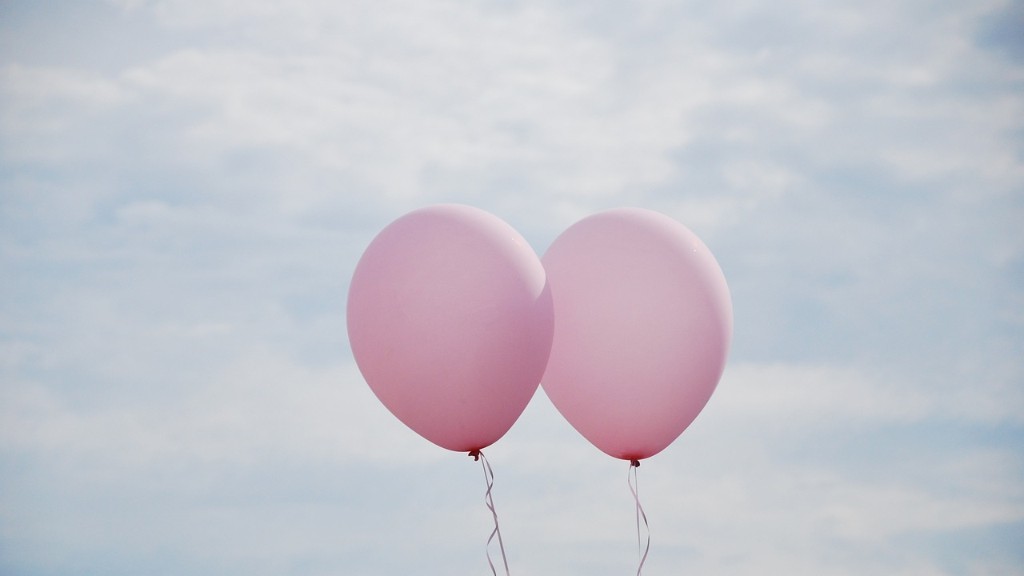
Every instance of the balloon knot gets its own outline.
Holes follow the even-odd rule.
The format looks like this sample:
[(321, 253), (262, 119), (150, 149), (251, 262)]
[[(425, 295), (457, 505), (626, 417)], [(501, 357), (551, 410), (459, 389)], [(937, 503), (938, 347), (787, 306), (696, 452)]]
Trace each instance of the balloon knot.
[(631, 466), (633, 467), (637, 467), (637, 469), (640, 465), (640, 461), (637, 459), (631, 459)]
[(479, 461), (479, 459), (481, 455), (481, 451), (478, 449), (474, 449), (469, 452), (468, 455), (474, 458), (474, 461)]

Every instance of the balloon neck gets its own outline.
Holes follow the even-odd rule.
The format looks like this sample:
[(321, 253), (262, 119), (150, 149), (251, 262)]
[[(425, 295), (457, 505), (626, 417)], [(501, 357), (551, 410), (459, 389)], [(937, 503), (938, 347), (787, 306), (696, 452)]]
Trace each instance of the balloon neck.
[(637, 469), (640, 465), (640, 460), (638, 459), (631, 459), (630, 462), (631, 467), (636, 467)]
[(477, 449), (475, 449), (468, 452), (468, 456), (473, 457), (474, 461), (478, 461), (481, 455), (481, 450)]

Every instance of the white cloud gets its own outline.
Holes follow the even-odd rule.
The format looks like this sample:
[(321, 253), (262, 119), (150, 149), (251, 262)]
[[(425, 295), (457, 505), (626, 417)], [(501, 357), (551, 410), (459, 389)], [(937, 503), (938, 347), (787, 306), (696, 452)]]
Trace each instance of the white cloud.
[(1020, 422), (1019, 408), (1024, 401), (1018, 388), (991, 383), (978, 387), (961, 385), (952, 387), (931, 381), (901, 381), (899, 375), (867, 372), (854, 368), (820, 365), (816, 366), (775, 364), (771, 365), (739, 364), (728, 367), (714, 401), (721, 404), (720, 410), (741, 421), (756, 415), (761, 426), (790, 428), (805, 431), (809, 428), (897, 424), (912, 425), (936, 420), (995, 425)]
[[(185, 168), (220, 171), (231, 154), (250, 149), (272, 149), (296, 159), (305, 168), (354, 184), (343, 193), (390, 198), (408, 205), (411, 198), (457, 193), (480, 198), (496, 178), (522, 179), (522, 184), (509, 192), (537, 197), (543, 194), (604, 196), (663, 181), (673, 172), (669, 151), (685, 142), (681, 115), (697, 103), (687, 85), (694, 72), (646, 79), (642, 92), (620, 86), (609, 65), (612, 60), (606, 43), (579, 33), (553, 12), (530, 9), (485, 13), (453, 5), (416, 11), (372, 12), (363, 20), (344, 11), (319, 16), (323, 26), (339, 26), (342, 32), (323, 36), (314, 51), (273, 53), (255, 49), (252, 38), (239, 44), (185, 49), (112, 77), (94, 76), (86, 80), (116, 94), (132, 94), (131, 107), (157, 136), (149, 153), (171, 156)], [(235, 17), (275, 29), (271, 36), (286, 37), (301, 26), (291, 19), (222, 2), (223, 11), (197, 18), (222, 23)], [(302, 205), (301, 197), (311, 198), (314, 207), (330, 200), (321, 178), (289, 187), (288, 203)], [(41, 100), (76, 111), (83, 105), (72, 92), (46, 90)], [(57, 136), (39, 133), (40, 116), (25, 129), (47, 142)], [(80, 116), (76, 126), (110, 132)], [(367, 27), (380, 33), (368, 46)], [(452, 26), (460, 26), (458, 36), (448, 32)]]
[[(808, 573), (855, 574), (866, 564), (836, 564), (846, 554), (877, 556), (877, 566), (910, 573), (923, 561), (918, 551), (899, 552), (897, 541), (918, 535), (941, 534), (1024, 520), (1024, 497), (1016, 480), (1020, 463), (1006, 453), (992, 451), (961, 455), (918, 477), (936, 474), (949, 480), (948, 490), (918, 483), (902, 473), (884, 480), (829, 470), (829, 456), (805, 464), (787, 457), (793, 442), (806, 442), (804, 419), (821, 420), (817, 427), (847, 428), (850, 418), (892, 418), (897, 414), (847, 394), (817, 394), (808, 402), (775, 398), (767, 391), (750, 399), (734, 376), (717, 392), (713, 406), (675, 446), (640, 467), (641, 493), (652, 525), (653, 543), (650, 571), (683, 562), (710, 573), (755, 574), (770, 566)], [(461, 487), (462, 499), (421, 509), (413, 502), (394, 503), (377, 512), (379, 523), (408, 522), (399, 545), (412, 555), (422, 555), (425, 546), (457, 544), (457, 553), (480, 563), (487, 522), (477, 465), (420, 439), (385, 412), (350, 366), (314, 372), (264, 352), (222, 371), (207, 388), (162, 406), (125, 406), (90, 414), (74, 411), (37, 385), (4, 390), (5, 449), (46, 454), (85, 485), (116, 487), (125, 477), (153, 482), (154, 475), (168, 475), (152, 487), (170, 497), (191, 499), (222, 490), (220, 476), (230, 469), (264, 473), (284, 465), (316, 475), (319, 467), (376, 471), (446, 468)], [(632, 507), (625, 483), (626, 463), (606, 457), (575, 434), (541, 394), (511, 433), (488, 451), (497, 474), (495, 495), (514, 566), (540, 575), (580, 569), (596, 554), (610, 569), (628, 569), (631, 562)], [(286, 540), (262, 546), (259, 555), (237, 549), (238, 540), (222, 540), (217, 562), (248, 562), (259, 557), (273, 565), (290, 556), (320, 557), (335, 545), (327, 538), (294, 540), (294, 531), (271, 530)], [(189, 508), (186, 518), (229, 530), (266, 522), (257, 511), (229, 505), (220, 512)], [(806, 392), (806, 381), (823, 376), (850, 384), (856, 379), (835, 370), (768, 367), (758, 379), (777, 389), (780, 374)], [(261, 512), (303, 529), (328, 520), (295, 504)], [(362, 482), (388, 482), (394, 491), (447, 492), (410, 475), (393, 479), (366, 477)], [(218, 536), (200, 529), (187, 539), (177, 532), (174, 545), (192, 554), (209, 553), (197, 538)], [(394, 496), (375, 492), (366, 505), (383, 506)], [(263, 542), (266, 536), (244, 529), (240, 536), (247, 542)], [(783, 420), (789, 433), (781, 437), (770, 428)], [(350, 518), (338, 528), (346, 533), (359, 530)], [(443, 538), (434, 526), (440, 523), (455, 530)], [(121, 537), (116, 527), (95, 545)], [(388, 545), (361, 537), (369, 550)], [(860, 465), (891, 467), (892, 463), (879, 460)]]
[(87, 72), (49, 67), (34, 67), (13, 64), (0, 68), (0, 141), (5, 142), (3, 157), (9, 163), (58, 163), (75, 164), (83, 161), (82, 155), (94, 152), (87, 146), (82, 146), (83, 140), (78, 133), (85, 120), (106, 114), (127, 101), (131, 95), (115, 82)]
[[(312, 371), (267, 351), (252, 351), (211, 373), (198, 374), (208, 380), (183, 386), (162, 402), (141, 404), (132, 400), (86, 409), (73, 406), (59, 394), (38, 383), (26, 381), (4, 388), (3, 442), (9, 450), (52, 453), (74, 465), (86, 462), (111, 474), (144, 474), (161, 461), (193, 462), (196, 466), (249, 465), (272, 457), (311, 463), (384, 462), (401, 453), (406, 462), (438, 458), (417, 435), (405, 429), (378, 403), (353, 366), (340, 366)], [(175, 336), (195, 342), (212, 334), (221, 336), (229, 327), (203, 324)]]

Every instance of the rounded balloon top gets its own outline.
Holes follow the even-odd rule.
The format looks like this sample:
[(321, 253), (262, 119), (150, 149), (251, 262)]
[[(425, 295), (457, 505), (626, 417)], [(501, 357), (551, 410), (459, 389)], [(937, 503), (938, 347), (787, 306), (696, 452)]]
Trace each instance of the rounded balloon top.
[(458, 451), (478, 450), (495, 442), (512, 426), (535, 392), (548, 359), (553, 327), (552, 307), (543, 267), (535, 252), (517, 231), (493, 214), (470, 206), (449, 204), (426, 207), (404, 215), (384, 228), (370, 243), (356, 266), (349, 290), (347, 316), (349, 339), (358, 367), (374, 393), (397, 418), (424, 437), (445, 448)]
[(690, 425), (709, 400), (723, 372), (732, 333), (732, 308), (727, 284), (718, 263), (703, 242), (685, 226), (661, 213), (638, 208), (621, 208), (598, 213), (581, 220), (559, 235), (543, 256), (555, 312), (555, 334), (542, 386), (554, 405), (579, 432), (601, 450), (614, 457), (638, 461), (662, 451)]

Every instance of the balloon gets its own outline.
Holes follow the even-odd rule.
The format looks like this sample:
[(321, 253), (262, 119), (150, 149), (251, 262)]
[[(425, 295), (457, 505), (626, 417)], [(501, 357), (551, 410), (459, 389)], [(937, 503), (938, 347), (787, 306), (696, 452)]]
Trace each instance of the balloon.
[(732, 308), (726, 280), (710, 251), (690, 230), (667, 216), (649, 210), (624, 208), (595, 214), (574, 224), (556, 239), (542, 258), (554, 304), (555, 334), (542, 388), (568, 422), (595, 446), (613, 457), (637, 461), (661, 452), (689, 426), (710, 399), (723, 371), (732, 332)]
[(347, 302), (347, 327), (354, 358), (367, 383), (382, 403), (402, 422), (434, 444), (454, 451), (475, 451), (494, 443), (510, 429), (536, 391), (547, 361), (553, 331), (553, 313), (544, 270), (537, 255), (518, 232), (499, 218), (481, 210), (463, 205), (437, 205), (414, 211), (389, 224), (370, 243), (355, 268)]

